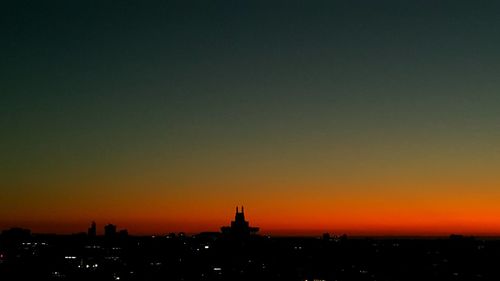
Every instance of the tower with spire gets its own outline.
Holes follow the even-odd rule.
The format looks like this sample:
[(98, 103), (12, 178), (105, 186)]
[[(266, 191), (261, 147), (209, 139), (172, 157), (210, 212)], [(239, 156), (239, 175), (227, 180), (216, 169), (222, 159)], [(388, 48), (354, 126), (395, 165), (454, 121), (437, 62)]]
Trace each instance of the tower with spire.
[(221, 228), (222, 233), (225, 234), (231, 235), (237, 237), (243, 237), (248, 236), (252, 234), (256, 234), (259, 230), (259, 228), (257, 227), (251, 227), (249, 226), (249, 222), (245, 220), (244, 209), (243, 205), (241, 208), (241, 213), (239, 210), (237, 205), (236, 210), (236, 212), (234, 221), (231, 221), (231, 225), (222, 227)]

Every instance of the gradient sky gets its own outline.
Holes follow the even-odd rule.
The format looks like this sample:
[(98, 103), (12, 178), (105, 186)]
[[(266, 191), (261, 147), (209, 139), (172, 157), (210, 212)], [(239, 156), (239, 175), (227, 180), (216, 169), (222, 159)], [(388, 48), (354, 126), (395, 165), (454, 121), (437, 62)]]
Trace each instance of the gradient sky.
[(496, 1), (441, 1), (437, 0), (379, 1), (100, 1), (7, 1), (0, 3), (0, 229), (19, 225), (40, 232), (84, 232), (93, 219), (101, 226), (111, 221), (133, 233), (216, 230), (233, 218), (235, 205), (245, 205), (249, 222), (260, 227), (264, 233), (287, 234), (317, 234), (324, 232), (376, 235), (393, 234), (500, 234), (500, 4)]

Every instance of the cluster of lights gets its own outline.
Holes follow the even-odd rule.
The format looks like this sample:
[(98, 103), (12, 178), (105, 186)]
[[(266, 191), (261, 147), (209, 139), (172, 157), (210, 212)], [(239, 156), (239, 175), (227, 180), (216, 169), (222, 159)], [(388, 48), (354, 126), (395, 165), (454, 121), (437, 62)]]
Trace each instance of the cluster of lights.
[(214, 271), (217, 273), (215, 274), (222, 275), (222, 268), (220, 267), (214, 267), (213, 270)]
[(57, 271), (53, 271), (52, 274), (53, 277), (58, 278), (65, 278), (65, 274), (61, 273), (63, 272)]
[(86, 264), (85, 266), (81, 265), (78, 265), (78, 268), (83, 268), (83, 267), (87, 269), (89, 269), (94, 268), (92, 269), (98, 268), (98, 264)]
[(48, 244), (44, 242), (39, 242), (41, 243), (35, 242), (23, 242), (22, 245), (25, 246), (39, 246), (37, 245), (47, 246)]

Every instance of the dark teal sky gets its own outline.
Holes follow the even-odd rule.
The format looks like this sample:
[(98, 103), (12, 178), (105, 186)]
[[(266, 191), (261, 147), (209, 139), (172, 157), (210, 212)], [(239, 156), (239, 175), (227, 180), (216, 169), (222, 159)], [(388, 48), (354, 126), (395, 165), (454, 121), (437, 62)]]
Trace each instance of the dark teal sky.
[[(3, 1), (0, 5), (0, 187), (6, 195), (0, 201), (0, 217), (16, 217), (25, 202), (24, 195), (37, 196), (32, 208), (18, 216), (27, 220), (31, 211), (43, 210), (50, 201), (100, 194), (107, 199), (123, 189), (145, 196), (174, 196), (177, 204), (190, 203), (192, 193), (203, 194), (218, 186), (224, 191), (231, 185), (237, 186), (227, 194), (227, 202), (240, 202), (244, 196), (264, 196), (276, 183), (286, 189), (298, 183), (320, 185), (314, 192), (336, 194), (341, 184), (359, 184), (359, 192), (374, 191), (370, 184), (390, 186), (380, 192), (394, 192), (411, 183), (431, 184), (423, 190), (446, 194), (457, 181), (471, 183), (466, 189), (473, 193), (472, 185), (486, 179), (491, 187), (500, 182), (495, 172), (500, 164), (500, 5), (491, 1), (237, 1)], [(256, 194), (237, 188), (252, 183), (268, 183), (267, 187), (254, 187)], [(492, 190), (480, 185), (479, 189), (489, 194)], [(71, 208), (60, 203), (57, 211)], [(125, 207), (129, 201), (125, 198), (120, 201)]]

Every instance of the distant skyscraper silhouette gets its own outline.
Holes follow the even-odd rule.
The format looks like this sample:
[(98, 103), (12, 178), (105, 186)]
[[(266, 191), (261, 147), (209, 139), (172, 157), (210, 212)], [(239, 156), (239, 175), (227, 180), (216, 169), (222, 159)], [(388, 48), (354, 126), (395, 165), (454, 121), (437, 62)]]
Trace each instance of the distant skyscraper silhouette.
[(109, 238), (115, 237), (117, 232), (116, 231), (116, 225), (110, 224), (109, 224), (104, 227), (105, 238), (106, 237), (111, 237)]
[(96, 224), (94, 220), (91, 224), (90, 228), (88, 228), (88, 236), (91, 237), (95, 237), (97, 233)]
[(257, 227), (251, 227), (249, 226), (249, 222), (245, 220), (244, 212), (244, 208), (242, 205), (240, 213), (237, 206), (236, 208), (235, 221), (231, 221), (231, 225), (229, 226), (225, 226), (221, 227), (221, 230), (223, 234), (228, 234), (233, 236), (240, 237), (248, 236), (252, 234), (256, 234), (259, 230), (259, 228)]

